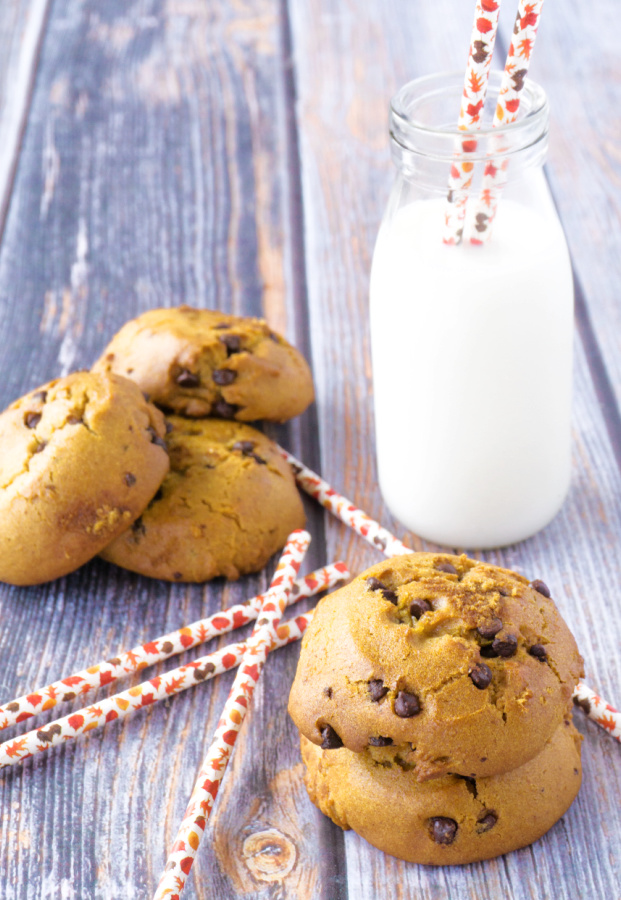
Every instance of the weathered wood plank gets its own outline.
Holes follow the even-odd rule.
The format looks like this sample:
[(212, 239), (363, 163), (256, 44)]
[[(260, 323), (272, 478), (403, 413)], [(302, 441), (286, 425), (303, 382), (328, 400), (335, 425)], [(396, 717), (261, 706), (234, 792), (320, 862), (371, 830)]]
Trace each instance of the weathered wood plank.
[[(432, 4), (365, 3), (364, 12), (350, 3), (336, 6), (323, 0), (306, 0), (292, 5), (298, 92), (308, 284), (314, 367), (318, 377), (320, 438), (323, 475), (390, 526), (391, 522), (378, 494), (374, 464), (370, 361), (366, 305), (372, 248), (392, 177), (385, 123), (389, 98), (405, 80), (428, 72), (461, 67), (469, 35), (471, 7), (446, 0)], [(619, 560), (621, 478), (582, 344), (577, 347), (573, 486), (565, 508), (548, 528), (528, 542), (485, 555), (491, 560), (547, 581), (576, 635), (586, 661), (587, 679), (614, 700), (620, 697), (621, 673), (618, 653), (621, 619), (614, 597), (621, 575)], [(560, 824), (533, 847), (494, 862), (446, 871), (410, 866), (369, 850), (355, 835), (346, 835), (347, 871), (350, 898), (453, 897), (560, 897), (617, 894), (621, 873), (619, 857), (608, 853), (608, 839), (621, 825), (616, 799), (621, 783), (621, 756), (618, 745), (593, 725), (577, 719), (584, 734), (585, 783), (578, 800)], [(599, 301), (592, 277), (605, 281), (608, 294), (616, 289), (604, 271), (619, 264), (610, 240), (602, 267), (593, 264), (590, 246), (570, 238), (575, 262), (583, 280), (590, 310)], [(571, 22), (564, 9), (562, 22), (551, 35), (544, 21), (536, 54), (546, 62), (544, 85), (551, 70), (559, 82), (568, 69), (564, 39)], [(336, 524), (328, 525), (328, 545), (332, 552), (343, 552), (361, 568), (378, 558)], [(571, 147), (552, 142), (549, 168), (553, 181), (567, 170)], [(593, 55), (597, 54), (595, 35), (605, 28), (611, 8), (606, 4), (596, 11), (590, 8)], [(583, 172), (585, 193), (591, 180), (601, 177), (593, 162)], [(575, 92), (565, 106), (580, 107)], [(607, 209), (605, 204), (590, 211), (593, 218)], [(616, 57), (608, 83), (619, 68)], [(412, 535), (412, 546), (423, 546)], [(543, 18), (554, 16), (553, 6)]]
[[(62, 371), (89, 365), (123, 321), (148, 307), (186, 302), (248, 314), (265, 314), (295, 341), (306, 332), (295, 206), (291, 198), (291, 80), (286, 68), (286, 22), (277, 0), (204, 3), (200, 0), (116, 0), (102, 5), (91, 0), (71, 0), (52, 8), (0, 256), (1, 405)], [(231, 675), (23, 765), (0, 774), (0, 882), (5, 900), (40, 897), (151, 898), (191, 790), (193, 781), (230, 686)], [(234, 897), (247, 890), (257, 896), (334, 897), (332, 875), (342, 838), (301, 796), (299, 753), (286, 712), (287, 690), (295, 664), (294, 647), (271, 659), (254, 713), (237, 747), (236, 773), (226, 781), (214, 826), (232, 842), (206, 838), (186, 892), (188, 897)], [(3, 700), (256, 593), (268, 583), (268, 572), (231, 585), (174, 586), (148, 581), (95, 561), (76, 574), (38, 589), (0, 589), (1, 696)], [(295, 845), (295, 865), (264, 877), (255, 856), (246, 857), (236, 834), (241, 821), (245, 837), (274, 829)], [(298, 454), (314, 444), (311, 415), (276, 431)], [(309, 521), (316, 538), (307, 566), (323, 563), (321, 513), (309, 504)], [(269, 848), (259, 856), (269, 866), (274, 860)]]
[(27, 116), (36, 70), (39, 51), (48, 11), (49, 0), (6, 0), (0, 12), (0, 237), (3, 230), (15, 168), (17, 164), (21, 139)]

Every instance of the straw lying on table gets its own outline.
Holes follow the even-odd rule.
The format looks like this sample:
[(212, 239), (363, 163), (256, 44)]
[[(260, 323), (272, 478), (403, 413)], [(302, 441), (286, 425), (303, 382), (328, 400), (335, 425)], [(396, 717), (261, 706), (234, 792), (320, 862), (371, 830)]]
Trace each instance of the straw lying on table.
[[(327, 482), (286, 451), (280, 448), (292, 467), (299, 486), (371, 545), (382, 550), (387, 557), (408, 554), (413, 552), (387, 530), (347, 499), (334, 490)], [(621, 713), (586, 686), (580, 682), (576, 687), (573, 695), (578, 705), (592, 720), (605, 729), (614, 737), (621, 742)]]
[(203, 763), (163, 874), (154, 896), (154, 900), (170, 900), (181, 893), (191, 868), (222, 779), (242, 724), (250, 706), (255, 688), (268, 652), (277, 639), (277, 628), (287, 602), (287, 596), (310, 541), (308, 532), (296, 531), (290, 537), (250, 638), (234, 683), (226, 703), (211, 746)]
[[(500, 7), (500, 0), (477, 0), (458, 124), (460, 130), (472, 132), (479, 129), (487, 90), (490, 66), (496, 37)], [(447, 244), (459, 244), (462, 238), (469, 189), (471, 187), (474, 167), (472, 163), (462, 160), (455, 160), (450, 171), (443, 241)], [(460, 141), (459, 155), (476, 151), (477, 142), (475, 137), (468, 137)]]
[[(520, 0), (514, 30), (505, 65), (495, 113), (492, 126), (496, 128), (512, 123), (517, 119), (521, 96), (528, 70), (537, 32), (541, 10), (544, 0)], [(490, 239), (492, 222), (496, 214), (500, 193), (506, 181), (506, 173), (508, 166), (508, 158), (499, 166), (489, 163), (485, 166), (481, 193), (475, 208), (474, 227), (476, 234), (470, 236), (471, 243), (481, 244)], [(497, 152), (503, 152), (503, 146), (499, 143)]]
[[(100, 662), (72, 675), (17, 698), (0, 706), (0, 730), (26, 720), (63, 702), (69, 701), (113, 682), (123, 676), (155, 664), (206, 642), (212, 638), (243, 626), (256, 618), (265, 598), (265, 594), (254, 597), (244, 604), (239, 604), (124, 652), (109, 660)], [(306, 597), (311, 597), (331, 587), (344, 578), (350, 578), (344, 562), (337, 562), (310, 573), (294, 583), (291, 592), (291, 599), (296, 601)]]

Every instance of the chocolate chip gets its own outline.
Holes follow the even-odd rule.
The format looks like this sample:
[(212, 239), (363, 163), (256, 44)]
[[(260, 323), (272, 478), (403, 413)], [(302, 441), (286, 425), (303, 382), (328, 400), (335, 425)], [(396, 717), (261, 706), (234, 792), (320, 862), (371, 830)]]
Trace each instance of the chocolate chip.
[(68, 416), (66, 420), (66, 424), (73, 425), (82, 424), (83, 422), (82, 418), (78, 416), (72, 414)]
[(173, 572), (173, 578), (176, 580), (181, 580), (183, 576), (181, 572), (177, 571)]
[(541, 580), (535, 580), (531, 582), (531, 586), (533, 589), (547, 598), (551, 598), (551, 592), (547, 585)]
[(38, 453), (42, 452), (47, 445), (47, 442), (40, 442), (34, 450), (33, 453), (37, 454)]
[(161, 447), (168, 453), (168, 448), (164, 440), (160, 437), (152, 426), (148, 426), (146, 430), (149, 435), (150, 435), (151, 443)]
[(435, 565), (436, 570), (449, 574), (457, 575), (457, 569), (451, 564), (446, 562), (442, 562)]
[(280, 339), (278, 335), (271, 331), (269, 333), (269, 338), (276, 343), (280, 343)]
[(585, 698), (586, 699), (580, 699), (574, 696), (573, 700), (574, 706), (581, 708), (582, 710), (587, 716), (590, 715), (591, 709), (591, 705), (589, 700)]
[(484, 689), (489, 685), (492, 679), (492, 671), (485, 663), (476, 663), (468, 673), (470, 678), (477, 689)]
[(424, 614), (432, 609), (431, 603), (424, 599), (416, 598), (410, 603), (409, 611), (412, 617), (418, 620)]
[(214, 369), (212, 375), (215, 384), (222, 386), (226, 386), (231, 384), (237, 379), (237, 372), (229, 369)]
[(170, 434), (173, 430), (174, 426), (173, 425), (169, 420), (165, 419), (165, 430), (166, 434)]
[(540, 644), (535, 644), (528, 649), (528, 653), (535, 658), (542, 662), (546, 662), (548, 658), (547, 652), (544, 646)]
[(143, 537), (146, 533), (146, 529), (143, 522), (142, 517), (135, 520), (131, 527), (132, 533), (139, 534)]
[(182, 369), (175, 379), (178, 386), (185, 388), (193, 388), (200, 385), (200, 379), (198, 375), (186, 369)]
[(330, 725), (326, 725), (319, 730), (322, 738), (321, 748), (325, 750), (332, 749), (337, 749), (343, 746), (343, 743), (341, 739), (334, 729)]
[(385, 585), (378, 579), (374, 577), (370, 577), (366, 579), (366, 583), (369, 589), (373, 591), (381, 590), (385, 589)]
[(387, 589), (382, 590), (382, 595), (384, 599), (395, 605), (398, 605), (398, 597), (395, 591)]
[(374, 702), (377, 702), (383, 698), (388, 692), (388, 688), (386, 687), (381, 679), (373, 679), (368, 683), (368, 687), (371, 698)]
[(500, 657), (507, 658), (513, 656), (517, 651), (517, 638), (513, 635), (509, 634), (504, 638), (496, 638), (492, 644), (492, 648)]
[(488, 644), (490, 645), (485, 645), (480, 648), (480, 653), (481, 657), (486, 658), (496, 658), (500, 655), (493, 649), (493, 644)]
[(223, 335), (218, 339), (226, 346), (228, 355), (232, 355), (234, 353), (240, 352), (241, 346), (241, 336), (230, 334), (232, 335)]
[(35, 392), (31, 395), (31, 400), (38, 401), (44, 403), (47, 397), (47, 391), (43, 390)]
[(129, 487), (133, 486), (136, 482), (136, 476), (130, 472), (126, 472), (124, 475), (125, 484)]
[(493, 619), (478, 626), (476, 630), (480, 636), (486, 639), (493, 639), (497, 633), (502, 630), (503, 626), (502, 621), (498, 617), (494, 617)]
[(333, 691), (332, 687), (325, 687), (323, 691), (324, 695), (329, 699), (332, 699), (333, 695)]
[(380, 747), (388, 746), (392, 745), (393, 741), (391, 737), (376, 736), (378, 737), (369, 737), (369, 746)]
[(414, 694), (401, 691), (397, 694), (394, 705), (394, 711), (396, 715), (402, 718), (410, 718), (420, 713), (421, 709), (418, 697)]
[(481, 834), (490, 830), (494, 827), (498, 820), (498, 816), (492, 812), (486, 812), (484, 816), (477, 821), (477, 833)]
[(222, 322), (213, 326), (214, 331), (215, 330), (220, 330), (227, 329), (233, 325), (229, 322)]
[(439, 816), (428, 819), (431, 838), (438, 844), (447, 845), (451, 844), (455, 839), (458, 829), (457, 823), (452, 819), (447, 817)]
[(41, 421), (42, 414), (38, 412), (29, 411), (24, 416), (24, 423), (27, 428), (32, 429)]
[(255, 446), (255, 442), (246, 440), (238, 441), (234, 443), (232, 448), (234, 451), (238, 451), (245, 455), (251, 454), (253, 451)]
[(143, 391), (142, 390), (142, 394), (144, 399), (148, 404), (150, 401), (150, 396), (147, 392)]
[(213, 412), (217, 415), (225, 419), (233, 419), (240, 406), (227, 403), (221, 399), (213, 406)]

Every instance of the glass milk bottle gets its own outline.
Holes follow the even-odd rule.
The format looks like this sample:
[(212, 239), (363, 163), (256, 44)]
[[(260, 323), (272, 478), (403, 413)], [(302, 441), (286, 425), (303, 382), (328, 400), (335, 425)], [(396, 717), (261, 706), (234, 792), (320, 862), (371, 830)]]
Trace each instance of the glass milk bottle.
[[(503, 128), (482, 127), (466, 158), (473, 163), (474, 183), (468, 195), (463, 239), (456, 247), (443, 243), (449, 171), (465, 135), (455, 127), (464, 75), (433, 75), (408, 83), (393, 99), (390, 114), (392, 155), (399, 171), (375, 245), (370, 284), (371, 337), (379, 487), (390, 510), (409, 530), (428, 540), (451, 547), (486, 548), (509, 544), (529, 537), (553, 519), (566, 497), (570, 478), (570, 419), (572, 370), (573, 278), (565, 238), (542, 171), (547, 145), (549, 109), (543, 89), (528, 80), (522, 94), (519, 120)], [(487, 243), (477, 244), (483, 168), (490, 163), (504, 173), (505, 182)], [(493, 111), (501, 73), (492, 73), (487, 97)]]

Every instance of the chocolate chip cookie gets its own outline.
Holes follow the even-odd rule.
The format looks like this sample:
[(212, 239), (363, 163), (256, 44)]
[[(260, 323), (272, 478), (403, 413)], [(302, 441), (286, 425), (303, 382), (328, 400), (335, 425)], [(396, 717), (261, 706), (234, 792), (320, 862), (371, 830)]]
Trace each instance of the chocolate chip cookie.
[(520, 575), (471, 559), (443, 554), (417, 553), (380, 562), (338, 591), (323, 599), (305, 636), (288, 708), (301, 733), (327, 750), (344, 746), (354, 751), (376, 751), (404, 759), (420, 780), (452, 773), (473, 777), (490, 776), (519, 766), (536, 755), (564, 718), (574, 687), (582, 673), (582, 661), (573, 638), (547, 591), (532, 585)]
[(291, 470), (272, 441), (249, 425), (213, 419), (193, 420), (171, 415), (169, 421), (170, 431), (166, 438), (172, 468), (152, 502), (130, 529), (104, 549), (101, 555), (108, 561), (144, 575), (174, 581), (202, 582), (221, 575), (231, 579), (262, 569), (274, 552), (283, 547), (290, 532), (303, 526), (305, 520), (303, 508)]
[(567, 717), (542, 747), (535, 757), (512, 771), (485, 778), (464, 777), (452, 774), (423, 782), (417, 779), (415, 770), (397, 762), (379, 764), (365, 753), (357, 754), (347, 749), (323, 750), (302, 737), (302, 756), (307, 768), (305, 781), (311, 800), (341, 828), (351, 828), (379, 849), (410, 862), (431, 865), (463, 864), (491, 858), (525, 846), (540, 838), (566, 811), (576, 796), (581, 783), (580, 735)]
[(94, 367), (94, 371), (114, 371), (135, 381), (158, 406), (189, 417), (214, 416), (242, 421), (266, 420), (282, 422), (302, 413), (313, 400), (314, 393), (310, 370), (302, 355), (283, 338), (271, 330), (264, 320), (232, 316), (213, 311), (182, 306), (177, 308), (151, 310), (126, 324), (112, 340)]
[(164, 442), (165, 426), (163, 414), (146, 400), (136, 384), (112, 374), (79, 372), (51, 382), (17, 400), (0, 415), (0, 580), (21, 586), (41, 583), (67, 574), (89, 560), (136, 519), (154, 495), (170, 466)]

